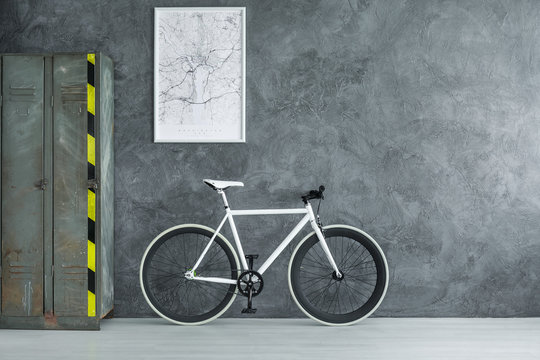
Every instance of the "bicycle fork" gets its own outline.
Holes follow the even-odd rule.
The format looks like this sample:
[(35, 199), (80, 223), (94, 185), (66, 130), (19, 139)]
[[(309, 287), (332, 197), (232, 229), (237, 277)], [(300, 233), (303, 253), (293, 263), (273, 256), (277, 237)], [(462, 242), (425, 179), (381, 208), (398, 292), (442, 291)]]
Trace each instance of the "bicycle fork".
[(323, 235), (321, 226), (317, 221), (314, 214), (312, 209), (311, 204), (307, 203), (306, 208), (310, 217), (310, 224), (318, 238), (322, 248), (328, 259), (335, 272), (337, 277), (341, 279), (342, 275), (337, 266), (329, 248)]

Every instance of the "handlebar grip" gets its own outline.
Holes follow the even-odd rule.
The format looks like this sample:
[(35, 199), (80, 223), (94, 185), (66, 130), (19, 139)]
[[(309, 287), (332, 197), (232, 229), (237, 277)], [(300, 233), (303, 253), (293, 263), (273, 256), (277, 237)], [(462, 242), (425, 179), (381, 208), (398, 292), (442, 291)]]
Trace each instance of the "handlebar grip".
[(310, 190), (308, 194), (302, 196), (302, 201), (303, 199), (304, 203), (307, 203), (308, 200), (315, 199), (324, 199), (323, 191), (324, 192), (325, 191), (325, 187), (323, 185), (319, 185), (319, 190)]

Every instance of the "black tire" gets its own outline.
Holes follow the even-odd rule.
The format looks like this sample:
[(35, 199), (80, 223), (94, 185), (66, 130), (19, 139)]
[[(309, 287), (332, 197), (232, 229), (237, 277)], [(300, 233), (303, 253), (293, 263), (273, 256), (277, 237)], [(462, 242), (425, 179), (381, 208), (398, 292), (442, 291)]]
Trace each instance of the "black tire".
[[(236, 295), (236, 285), (187, 279), (184, 275), (196, 262), (205, 247), (214, 233), (212, 229), (199, 225), (181, 225), (167, 230), (154, 239), (147, 249), (142, 259), (140, 273), (140, 280), (143, 293), (148, 303), (158, 315), (176, 324), (191, 325), (204, 324), (217, 318), (231, 305)], [(239, 267), (237, 257), (231, 245), (222, 235), (218, 234), (201, 263), (196, 270), (196, 275), (208, 277), (223, 277), (237, 280)]]
[(325, 239), (339, 270), (343, 273), (343, 278), (339, 279), (336, 275), (322, 248), (316, 235), (312, 234), (301, 241), (293, 253), (289, 267), (289, 286), (293, 297), (297, 304), (304, 313), (315, 320), (328, 325), (348, 325), (353, 324), (369, 316), (380, 304), (385, 295), (388, 283), (388, 268), (385, 257), (381, 249), (373, 239), (367, 234), (358, 229), (349, 226), (333, 225), (324, 228)]

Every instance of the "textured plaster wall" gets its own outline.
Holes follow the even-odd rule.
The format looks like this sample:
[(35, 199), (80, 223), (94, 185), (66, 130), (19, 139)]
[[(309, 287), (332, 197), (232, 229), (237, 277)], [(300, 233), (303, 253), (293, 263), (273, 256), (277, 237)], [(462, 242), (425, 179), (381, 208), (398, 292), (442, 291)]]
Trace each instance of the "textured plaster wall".
[[(232, 208), (289, 207), (300, 205), (298, 194), (322, 183), (329, 189), (321, 212), (326, 223), (341, 222), (361, 227), (378, 239), (390, 262), (390, 288), (377, 316), (540, 316), (540, 3), (536, 1), (406, 1), (316, 0), (274, 1), (0, 0), (0, 52), (76, 51), (101, 50), (115, 60), (116, 257), (115, 308), (116, 316), (139, 316), (152, 314), (141, 294), (138, 281), (138, 265), (146, 245), (162, 230), (179, 223), (198, 222), (215, 227), (222, 211), (217, 195), (201, 182), (202, 178), (242, 180), (247, 187), (229, 191)], [(153, 144), (153, 6), (247, 6), (247, 144)], [(286, 282), (289, 248), (265, 277), (265, 291), (255, 301), (259, 316), (301, 316), (290, 296)], [(250, 217), (237, 222), (247, 250), (267, 256), (293, 222), (277, 216), (263, 220)], [(244, 301), (237, 300), (228, 316), (238, 316)]]

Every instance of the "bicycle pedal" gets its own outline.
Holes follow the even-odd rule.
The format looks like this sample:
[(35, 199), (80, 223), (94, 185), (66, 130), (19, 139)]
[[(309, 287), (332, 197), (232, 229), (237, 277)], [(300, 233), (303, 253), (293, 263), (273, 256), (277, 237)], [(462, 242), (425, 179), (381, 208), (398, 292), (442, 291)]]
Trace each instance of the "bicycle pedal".
[(252, 314), (256, 313), (257, 309), (255, 308), (243, 308), (241, 312), (243, 313)]

